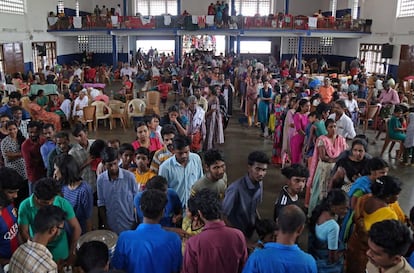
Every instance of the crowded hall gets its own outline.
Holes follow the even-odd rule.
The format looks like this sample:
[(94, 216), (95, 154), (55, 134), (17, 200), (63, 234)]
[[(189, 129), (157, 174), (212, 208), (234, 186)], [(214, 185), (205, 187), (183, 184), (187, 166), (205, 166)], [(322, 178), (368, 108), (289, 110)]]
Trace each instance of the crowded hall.
[(114, 272), (139, 273), (414, 273), (414, 203), (412, 182), (414, 175), (414, 33), (409, 25), (414, 25), (414, 0), (232, 0), (205, 2), (198, 0), (0, 0), (0, 273), (83, 273)]

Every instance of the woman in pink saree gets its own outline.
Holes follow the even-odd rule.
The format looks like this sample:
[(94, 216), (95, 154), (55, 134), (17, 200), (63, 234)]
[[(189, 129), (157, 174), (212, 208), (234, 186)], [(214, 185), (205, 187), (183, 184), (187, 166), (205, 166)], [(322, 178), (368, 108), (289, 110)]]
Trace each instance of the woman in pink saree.
[(46, 123), (50, 123), (53, 124), (56, 131), (60, 131), (61, 129), (61, 123), (60, 116), (54, 113), (50, 112), (48, 112), (43, 108), (35, 102), (36, 98), (36, 96), (31, 96), (30, 99), (31, 101), (27, 106), (32, 119), (33, 120), (41, 121), (46, 124)]
[(289, 106), (290, 109), (287, 111), (283, 126), (283, 130), (282, 151), (282, 167), (288, 161), (290, 162), (291, 158), (290, 143), (290, 139), (292, 138), (295, 128), (294, 130), (293, 116), (295, 113), (297, 106), (297, 101), (296, 97), (294, 97), (290, 99)]
[(290, 140), (291, 162), (293, 164), (302, 164), (302, 152), (306, 133), (305, 132), (306, 128), (308, 124), (308, 112), (310, 108), (310, 102), (306, 99), (300, 99), (298, 107), (293, 117), (294, 130), (292, 136)]
[(316, 141), (316, 148), (313, 155), (310, 168), (310, 175), (308, 179), (307, 184), (305, 200), (305, 204), (308, 208), (308, 216), (312, 215), (313, 210), (319, 202), (321, 200), (326, 197), (329, 190), (328, 182), (330, 178), (330, 173), (334, 166), (337, 158), (343, 151), (347, 149), (346, 139), (336, 133), (336, 124), (333, 119), (329, 119), (324, 123), (329, 134), (320, 136)]

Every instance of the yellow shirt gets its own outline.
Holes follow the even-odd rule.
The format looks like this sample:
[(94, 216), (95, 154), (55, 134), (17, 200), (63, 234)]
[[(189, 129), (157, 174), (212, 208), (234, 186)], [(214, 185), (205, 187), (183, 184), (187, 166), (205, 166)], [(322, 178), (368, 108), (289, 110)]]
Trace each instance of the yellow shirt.
[(146, 183), (153, 177), (156, 175), (152, 170), (148, 170), (147, 172), (140, 174), (137, 169), (134, 173), (136, 181), (138, 185), (138, 189), (139, 191), (143, 191), (145, 188)]

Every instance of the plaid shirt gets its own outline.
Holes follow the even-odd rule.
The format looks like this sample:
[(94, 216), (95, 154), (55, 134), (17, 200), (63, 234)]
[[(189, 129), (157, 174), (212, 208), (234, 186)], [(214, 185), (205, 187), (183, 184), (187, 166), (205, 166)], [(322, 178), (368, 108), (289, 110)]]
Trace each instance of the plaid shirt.
[(52, 255), (48, 249), (43, 245), (29, 240), (18, 248), (13, 255), (10, 261), (10, 272), (17, 273), (58, 273), (57, 264), (53, 260)]
[[(78, 165), (81, 166), (89, 159), (89, 151), (90, 147), (95, 140), (88, 139), (88, 146), (85, 150), (79, 143), (75, 144), (70, 150), (68, 154), (73, 156)], [(96, 192), (97, 188), (96, 183), (97, 176), (96, 178), (96, 173), (92, 170), (91, 165), (87, 165), (81, 172), (81, 176), (84, 180), (90, 184), (93, 190), (93, 192)]]

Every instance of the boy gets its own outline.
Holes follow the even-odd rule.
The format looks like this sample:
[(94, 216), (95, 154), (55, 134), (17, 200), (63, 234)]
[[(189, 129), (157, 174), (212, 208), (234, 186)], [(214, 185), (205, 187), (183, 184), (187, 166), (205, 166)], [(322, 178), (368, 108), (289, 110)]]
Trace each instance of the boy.
[(299, 198), (298, 195), (304, 189), (308, 176), (309, 178), (309, 173), (308, 169), (304, 166), (299, 164), (293, 164), (292, 166), (286, 167), (281, 170), (281, 173), (288, 179), (286, 185), (282, 189), (280, 194), (274, 205), (274, 220), (276, 221), (282, 208), (288, 205), (294, 204), (296, 205)]
[(135, 163), (136, 161), (137, 168), (134, 173), (135, 174), (135, 178), (138, 185), (138, 191), (144, 191), (147, 181), (156, 175), (149, 167), (150, 157), (150, 153), (148, 149), (144, 147), (139, 147), (135, 152)]

